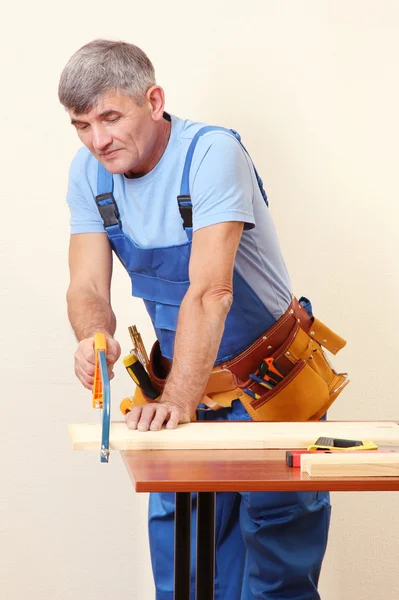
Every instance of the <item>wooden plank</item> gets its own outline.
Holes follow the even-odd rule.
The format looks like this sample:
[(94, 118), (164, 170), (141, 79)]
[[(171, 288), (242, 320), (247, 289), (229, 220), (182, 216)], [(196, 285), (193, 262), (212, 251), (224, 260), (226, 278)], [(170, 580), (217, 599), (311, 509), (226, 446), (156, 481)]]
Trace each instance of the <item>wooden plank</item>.
[[(167, 430), (142, 432), (129, 430), (123, 422), (112, 422), (110, 434), (110, 448), (114, 450), (231, 449), (305, 448), (314, 443), (319, 436), (366, 440), (370, 440), (379, 445), (399, 445), (399, 424), (391, 421), (385, 422), (328, 422), (294, 422), (274, 423), (244, 422), (199, 422), (180, 425), (176, 430)], [(99, 450), (101, 435), (101, 424), (78, 424), (69, 426), (69, 430), (73, 449), (80, 450)]]
[(389, 453), (368, 452), (363, 454), (360, 450), (359, 452), (347, 453), (343, 452), (334, 454), (306, 455), (301, 456), (301, 471), (308, 474), (313, 477), (399, 477), (399, 453), (395, 452)]

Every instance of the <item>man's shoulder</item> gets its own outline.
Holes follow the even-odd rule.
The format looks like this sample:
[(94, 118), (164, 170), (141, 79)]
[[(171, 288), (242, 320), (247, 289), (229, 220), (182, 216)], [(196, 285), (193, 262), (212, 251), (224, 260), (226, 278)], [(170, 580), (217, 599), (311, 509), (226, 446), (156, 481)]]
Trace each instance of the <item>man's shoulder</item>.
[(201, 129), (210, 128), (198, 138), (198, 144), (205, 145), (218, 144), (216, 145), (231, 147), (235, 147), (240, 145), (232, 130), (226, 127), (217, 125), (213, 125), (203, 122), (192, 121), (187, 119), (182, 119), (178, 118), (179, 126), (178, 139), (187, 140), (191, 141), (194, 137)]
[(211, 127), (203, 132), (197, 140), (193, 157), (193, 166), (194, 170), (201, 164), (207, 154), (212, 161), (221, 161), (221, 163), (228, 165), (239, 161), (246, 160), (245, 156), (245, 152), (242, 146), (232, 130), (221, 126), (210, 126), (206, 123), (179, 119), (179, 131), (177, 136), (182, 145), (182, 150), (187, 152), (189, 146), (194, 137), (201, 129)]

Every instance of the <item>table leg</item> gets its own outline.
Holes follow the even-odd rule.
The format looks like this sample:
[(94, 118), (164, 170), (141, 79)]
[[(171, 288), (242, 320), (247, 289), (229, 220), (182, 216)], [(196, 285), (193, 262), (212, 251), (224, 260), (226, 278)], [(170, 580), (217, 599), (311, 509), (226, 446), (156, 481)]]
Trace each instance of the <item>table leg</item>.
[(196, 580), (196, 600), (214, 600), (215, 542), (215, 502), (216, 494), (213, 492), (199, 492), (197, 498), (197, 557)]
[(190, 492), (177, 492), (175, 495), (175, 541), (174, 550), (175, 554), (174, 561), (174, 579), (175, 585), (174, 596), (174, 600), (190, 600), (190, 565), (191, 521), (191, 511), (192, 505)]

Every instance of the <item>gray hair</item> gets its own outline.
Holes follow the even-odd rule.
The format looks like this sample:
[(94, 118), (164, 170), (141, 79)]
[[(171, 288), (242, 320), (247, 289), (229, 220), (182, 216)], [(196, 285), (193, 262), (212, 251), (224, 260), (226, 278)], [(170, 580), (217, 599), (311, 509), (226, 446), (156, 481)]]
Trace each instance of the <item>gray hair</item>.
[(59, 100), (64, 107), (71, 110), (78, 115), (90, 111), (104, 94), (112, 91), (119, 92), (132, 97), (138, 105), (143, 105), (145, 94), (149, 87), (156, 84), (154, 67), (145, 53), (135, 45), (119, 41), (97, 39), (80, 48), (70, 59), (61, 74), (58, 91)]

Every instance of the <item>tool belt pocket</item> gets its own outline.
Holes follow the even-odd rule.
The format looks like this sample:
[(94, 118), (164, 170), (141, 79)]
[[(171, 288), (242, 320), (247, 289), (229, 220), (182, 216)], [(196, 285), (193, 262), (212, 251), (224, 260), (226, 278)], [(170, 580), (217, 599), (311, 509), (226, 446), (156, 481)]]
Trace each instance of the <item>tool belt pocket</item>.
[(346, 345), (346, 341), (340, 336), (334, 332), (327, 326), (317, 318), (314, 318), (309, 332), (309, 336), (316, 341), (322, 346), (328, 350), (335, 355)]
[(242, 396), (241, 401), (254, 421), (308, 421), (320, 408), (320, 403), (327, 404), (328, 396), (328, 389), (327, 385), (304, 360), (300, 360), (294, 367), (274, 389), (263, 394), (257, 399), (249, 401), (249, 396)]
[[(274, 352), (272, 357), (285, 374), (281, 381), (270, 390), (265, 391), (264, 387), (250, 379), (239, 387), (248, 388), (258, 396), (255, 400), (245, 393), (240, 399), (254, 421), (304, 421), (320, 419), (348, 382), (347, 374), (337, 374), (328, 361), (320, 344), (311, 333), (314, 327), (308, 334), (297, 324), (284, 344)], [(326, 331), (318, 321), (314, 330), (325, 342), (333, 344), (332, 348), (338, 348), (340, 339), (341, 348), (346, 342), (337, 336), (338, 340), (332, 334), (331, 329), (328, 339), (326, 335)]]
[(153, 346), (150, 353), (149, 374), (152, 385), (161, 393), (165, 386), (166, 380), (171, 368), (171, 363), (167, 359), (163, 357), (160, 348), (159, 341), (156, 341)]

